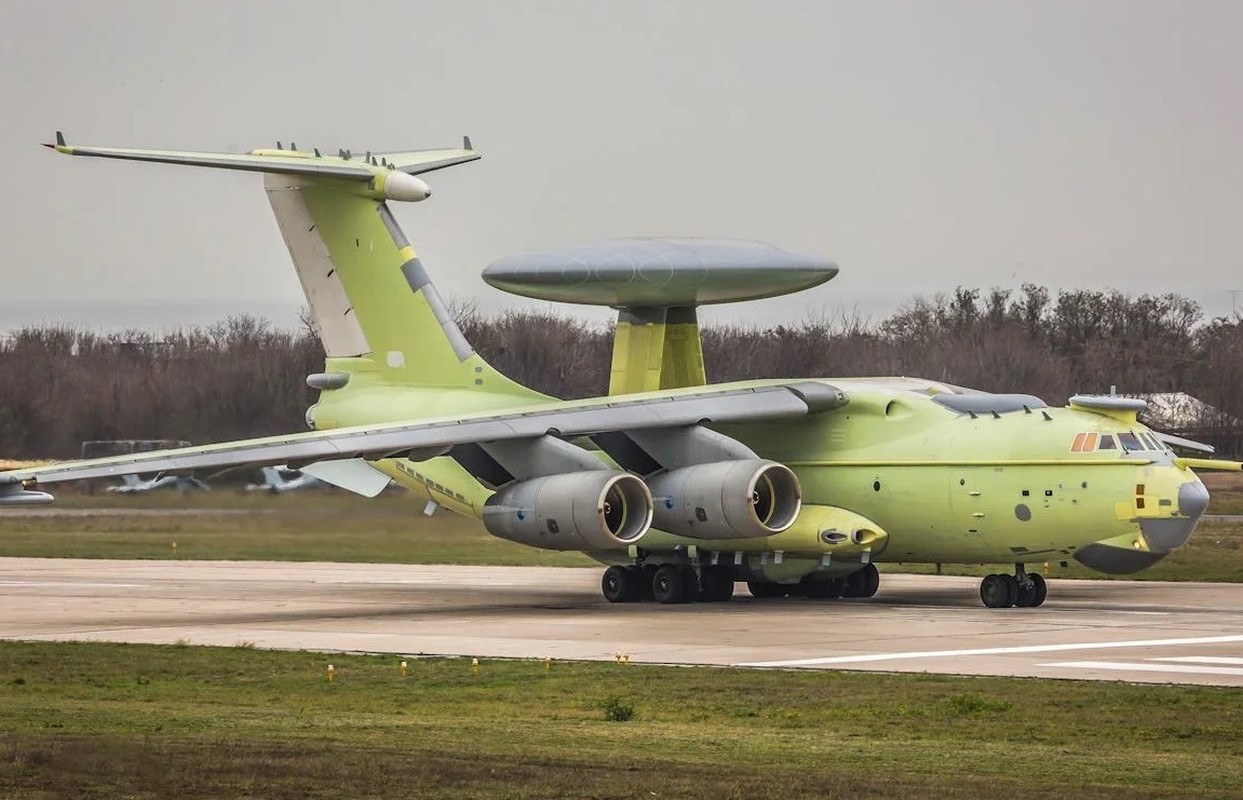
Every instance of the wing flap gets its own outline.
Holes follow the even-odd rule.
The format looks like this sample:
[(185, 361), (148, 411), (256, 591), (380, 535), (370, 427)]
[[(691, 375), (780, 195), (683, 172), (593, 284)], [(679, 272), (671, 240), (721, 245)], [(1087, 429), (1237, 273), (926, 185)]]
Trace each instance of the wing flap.
[(362, 459), (349, 459), (347, 460), (321, 461), (303, 467), (301, 472), (324, 482), (369, 498), (376, 497), (390, 484), (390, 477), (381, 472)]

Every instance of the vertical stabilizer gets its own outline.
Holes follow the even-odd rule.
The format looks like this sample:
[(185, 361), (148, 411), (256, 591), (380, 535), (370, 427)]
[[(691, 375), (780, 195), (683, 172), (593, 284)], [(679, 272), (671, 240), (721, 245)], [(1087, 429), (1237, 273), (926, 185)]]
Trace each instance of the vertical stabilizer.
[(385, 202), (358, 196), (296, 176), (267, 175), (264, 184), (329, 359), (368, 358), (387, 381), (412, 385), (481, 386), (500, 377), (472, 350)]
[(368, 373), (367, 384), (382, 383), (418, 387), (448, 387), (520, 396), (540, 396), (497, 373), (469, 346), (388, 207), (387, 201), (423, 201), (431, 191), (418, 175), (479, 159), (466, 138), (461, 148), (364, 154), (362, 158), (344, 149), (335, 156), (278, 147), (241, 154), (117, 148), (69, 145), (58, 131), (55, 144), (46, 145), (66, 155), (140, 161), (265, 173), (265, 187), (328, 357), (325, 389), (357, 384), (338, 373)]

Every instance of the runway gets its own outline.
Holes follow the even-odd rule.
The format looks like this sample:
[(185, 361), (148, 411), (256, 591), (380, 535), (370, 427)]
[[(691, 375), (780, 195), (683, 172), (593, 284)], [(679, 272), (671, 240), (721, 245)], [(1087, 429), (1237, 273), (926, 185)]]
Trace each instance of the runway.
[(870, 601), (753, 600), (740, 584), (740, 596), (729, 604), (609, 605), (598, 594), (599, 570), (589, 569), (258, 562), (130, 561), (0, 558), (0, 638), (229, 645), (248, 644), (269, 648), (502, 657), (608, 660), (623, 652), (634, 662), (1027, 676), (1243, 686), (1243, 585), (1225, 584), (1050, 580), (1049, 601), (1040, 609), (989, 610), (979, 604), (976, 578), (885, 574), (878, 595)]

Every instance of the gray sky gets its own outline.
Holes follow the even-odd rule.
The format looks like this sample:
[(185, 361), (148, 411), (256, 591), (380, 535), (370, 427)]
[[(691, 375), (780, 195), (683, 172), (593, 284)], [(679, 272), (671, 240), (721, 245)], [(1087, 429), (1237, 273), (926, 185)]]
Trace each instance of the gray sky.
[(843, 266), (839, 279), (806, 295), (757, 304), (741, 315), (758, 321), (966, 285), (1013, 287), (1027, 279), (1053, 286), (1189, 293), (1217, 312), (1231, 310), (1228, 289), (1243, 288), (1239, 234), (1243, 209), (1243, 47), (1243, 2), (915, 1), (416, 2), (358, 4), (335, 2), (12, 2), (0, 4), (0, 140), (8, 160), (0, 228), (0, 316), (53, 303), (203, 304), (244, 313), (302, 300), (257, 176), (59, 157), (36, 146), (60, 127), (74, 144), (241, 150), (293, 140), (304, 148), (372, 150), (452, 146), (469, 132), (484, 161), (428, 176), (436, 197), (394, 209), (445, 294), (495, 310), (513, 302), (478, 279), (484, 265), (513, 252), (621, 235), (686, 234), (748, 238), (826, 254)]

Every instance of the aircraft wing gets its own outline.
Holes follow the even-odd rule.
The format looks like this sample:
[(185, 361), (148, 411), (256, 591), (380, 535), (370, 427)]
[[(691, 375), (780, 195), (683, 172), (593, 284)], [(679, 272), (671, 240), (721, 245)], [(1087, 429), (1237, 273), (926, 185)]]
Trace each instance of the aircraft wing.
[(457, 417), (335, 429), (72, 462), (0, 472), (0, 487), (120, 476), (134, 473), (157, 472), (183, 473), (195, 470), (282, 463), (308, 463), (360, 458), (371, 460), (401, 456), (421, 461), (442, 454), (455, 445), (538, 438), (548, 434), (568, 438), (614, 431), (662, 429), (707, 423), (734, 423), (798, 417), (843, 406), (848, 400), (844, 392), (828, 384), (810, 381), (756, 387), (596, 398), (590, 400), (548, 403)]

